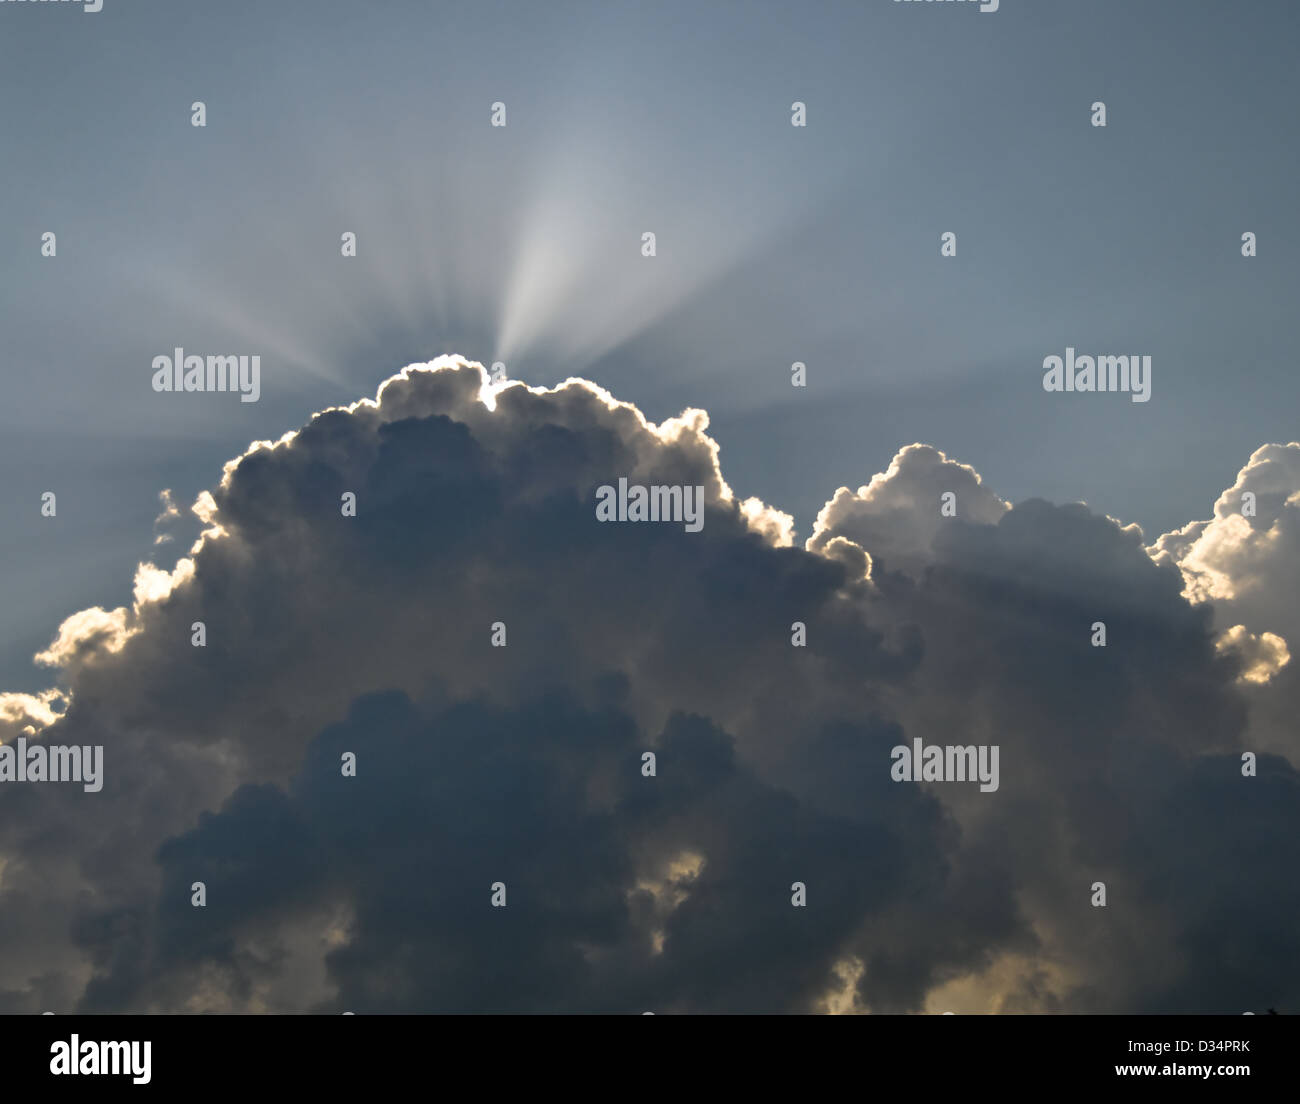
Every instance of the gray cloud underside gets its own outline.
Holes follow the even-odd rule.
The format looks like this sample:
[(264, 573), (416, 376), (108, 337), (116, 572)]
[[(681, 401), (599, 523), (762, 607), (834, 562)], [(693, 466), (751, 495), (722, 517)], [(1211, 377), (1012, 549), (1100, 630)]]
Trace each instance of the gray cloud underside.
[[(1243, 485), (1260, 485), (1260, 514), (1242, 529), (1230, 490), (1215, 515), (1144, 548), (1141, 533), (1077, 505), (1006, 504), (970, 470), (925, 445), (908, 446), (875, 481), (832, 497), (805, 547), (793, 545), (788, 517), (728, 489), (701, 411), (659, 426), (582, 380), (549, 391), (511, 384), (486, 397), (479, 366), (447, 359), (389, 380), (376, 401), (322, 413), (281, 443), (251, 446), (196, 509), (208, 530), (172, 573), (142, 568), (133, 609), (82, 613), (65, 624), (42, 660), (56, 667), (61, 698), (0, 695), (0, 733), (106, 747), (105, 787), (6, 785), (0, 792), (0, 1011), (534, 1010), (1235, 1011), (1300, 1005), (1300, 795), (1292, 724), (1300, 691), (1285, 649), (1300, 631), (1295, 595), (1300, 445), (1265, 446), (1242, 472)], [(889, 748), (919, 737), (928, 743), (1000, 745), (1001, 787), (891, 782)], [(632, 483), (704, 486), (705, 528), (596, 522), (595, 489), (625, 474)], [(1241, 752), (1258, 753), (1258, 778), (1242, 778)], [(507, 908), (488, 905), (494, 881), (508, 885)], [(1107, 623), (1107, 648), (1090, 646), (1092, 622)], [(207, 908), (190, 907), (192, 882), (207, 884)], [(807, 884), (807, 908), (790, 907), (793, 881)], [(807, 648), (791, 647), (792, 622), (807, 624)], [(957, 517), (939, 516), (942, 492), (956, 494)], [(1094, 881), (1107, 883), (1107, 907), (1089, 905)], [(657, 777), (641, 776), (643, 751), (657, 752)], [(490, 646), (494, 621), (507, 624), (508, 647)], [(206, 623), (207, 647), (190, 646), (192, 622)], [(340, 514), (345, 491), (357, 494), (357, 517)], [(357, 777), (341, 776), (343, 753), (356, 753)]]

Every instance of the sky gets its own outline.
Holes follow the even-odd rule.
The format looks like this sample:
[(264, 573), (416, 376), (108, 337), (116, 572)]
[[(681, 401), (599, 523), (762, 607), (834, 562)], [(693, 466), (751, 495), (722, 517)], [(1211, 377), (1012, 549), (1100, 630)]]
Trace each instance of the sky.
[[(510, 1010), (1205, 1011), (1300, 1003), (1295, 916), (1296, 742), (1300, 454), (1290, 321), (1298, 298), (1293, 4), (1002, 2), (995, 13), (958, 3), (318, 3), (294, 6), (107, 0), (96, 13), (73, 3), (0, 3), (0, 376), (1, 736), (105, 747), (105, 788), (0, 786), (0, 1010)], [(704, 531), (593, 522), (595, 489), (625, 476), (705, 488)], [(913, 740), (1000, 745), (998, 792), (891, 780), (889, 748)], [(185, 353), (260, 356), (260, 397), (154, 391), (154, 357)], [(1151, 396), (1044, 391), (1044, 358), (1081, 354), (1151, 356)], [(482, 917), (499, 868), (512, 903)], [(790, 644), (794, 621), (808, 626), (807, 659)], [(639, 773), (648, 747), (665, 763), (659, 778)], [(790, 907), (792, 882), (808, 885), (807, 912)], [(188, 887), (202, 879), (213, 902), (196, 910)], [(496, 363), (517, 386), (484, 385)]]

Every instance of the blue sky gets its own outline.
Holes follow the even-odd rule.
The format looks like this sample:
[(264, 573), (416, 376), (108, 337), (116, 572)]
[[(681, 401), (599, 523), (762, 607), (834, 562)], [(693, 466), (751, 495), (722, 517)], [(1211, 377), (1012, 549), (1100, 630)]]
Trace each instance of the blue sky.
[[(28, 659), (62, 616), (90, 603), (122, 601), (134, 561), (148, 553), (158, 491), (169, 486), (186, 505), (250, 439), (278, 436), (320, 408), (366, 395), (403, 364), (457, 351), (537, 384), (586, 375), (658, 418), (704, 406), (736, 487), (794, 512), (802, 535), (836, 486), (864, 483), (904, 444), (924, 440), (973, 465), (1011, 499), (1081, 500), (1156, 534), (1199, 516), (1258, 444), (1292, 438), (1299, 395), (1288, 322), (1297, 299), (1294, 5), (1003, 3), (1000, 10), (888, 3), (740, 4), (186, 4), (110, 1), (95, 15), (68, 4), (0, 7), (2, 316), (4, 556), (0, 596), (9, 616), (0, 669), (8, 686), (35, 686)], [(200, 352), (260, 353), (265, 389), (259, 404), (152, 394), (149, 361), (178, 345)], [(1153, 401), (1140, 406), (1114, 395), (1045, 395), (1041, 359), (1065, 349), (1154, 356)], [(58, 522), (39, 516), (39, 494), (59, 493)], [(338, 256), (343, 230), (360, 235), (357, 259)], [(788, 385), (793, 361), (810, 366), (807, 390)], [(958, 257), (939, 257), (939, 234), (958, 234)], [(1239, 256), (1243, 231), (1259, 234), (1259, 257)], [(58, 258), (40, 257), (40, 234), (58, 233)], [(808, 104), (808, 128), (790, 127), (792, 101)], [(644, 229), (658, 234), (658, 257), (639, 256)], [(507, 128), (488, 126), (492, 102), (507, 104)], [(194, 100), (207, 104), (208, 127), (188, 125)], [(1088, 123), (1094, 100), (1108, 105), (1106, 129)]]
[[(996, 13), (957, 3), (438, 3), (107, 0), (98, 13), (71, 3), (0, 3), (0, 513), (0, 738), (103, 749), (103, 788), (16, 783), (0, 794), (0, 1011), (1241, 1011), (1300, 1003), (1296, 705), (1300, 698), (1300, 452), (1293, 342), (1297, 281), (1295, 5), (1004, 0)], [(600, 524), (593, 496), (622, 478), (699, 489), (703, 526)], [(1000, 749), (997, 791), (890, 776), (891, 748), (949, 741)], [(1044, 391), (1043, 361), (1067, 352), (1151, 357), (1151, 397)], [(261, 396), (154, 392), (155, 357), (258, 356)], [(391, 379), (444, 353), (503, 366), (516, 385), (483, 394), (479, 368), (456, 358)], [(164, 488), (216, 524), (198, 542), (194, 516), (154, 526)]]

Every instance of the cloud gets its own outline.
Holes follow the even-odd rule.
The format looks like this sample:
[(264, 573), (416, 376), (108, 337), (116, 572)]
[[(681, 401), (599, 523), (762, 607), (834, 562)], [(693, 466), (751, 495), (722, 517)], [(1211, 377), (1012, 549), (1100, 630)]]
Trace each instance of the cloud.
[[(183, 516), (174, 501), (170, 489), (165, 489), (158, 495), (163, 508), (155, 519), (154, 524), (155, 529), (164, 528)], [(170, 533), (160, 532), (155, 535), (154, 544), (159, 545), (170, 542), (173, 538)]]
[(1264, 684), (1270, 681), (1290, 660), (1289, 650), (1284, 639), (1272, 633), (1252, 634), (1241, 625), (1236, 625), (1221, 635), (1216, 646), (1222, 651), (1236, 654), (1242, 659), (1243, 667), (1240, 679), (1248, 683)]
[(1249, 702), (1251, 746), (1288, 757), (1293, 766), (1300, 765), (1300, 747), (1293, 720), (1300, 695), (1300, 669), (1290, 660), (1300, 632), (1300, 443), (1265, 445), (1254, 452), (1233, 483), (1215, 501), (1212, 519), (1194, 522), (1159, 537), (1149, 550), (1156, 562), (1176, 564), (1183, 577), (1187, 599), (1210, 608), (1222, 651), (1237, 658)]
[[(57, 664), (66, 710), (6, 694), (0, 731), (105, 747), (105, 787), (7, 786), (0, 811), (0, 1009), (36, 1011), (822, 1010), (921, 1011), (952, 999), (982, 1010), (1243, 1010), (1300, 998), (1296, 935), (1275, 917), (1293, 914), (1298, 777), (1284, 757), (1261, 755), (1258, 779), (1241, 776), (1238, 754), (1252, 738), (1239, 649), (1217, 647), (1213, 607), (1186, 598), (1184, 573), (1142, 547), (1140, 533), (1078, 506), (1002, 502), (971, 469), (917, 444), (857, 492), (840, 489), (801, 548), (787, 514), (729, 490), (702, 410), (655, 425), (592, 383), (490, 386), (480, 366), (447, 357), (390, 378), (374, 399), (320, 413), (297, 432), (251, 446), (192, 507), (205, 532), (172, 570), (142, 564), (131, 609), (85, 611), (65, 621), (45, 657)], [(913, 740), (1000, 745), (1002, 786), (992, 795), (961, 784), (891, 782), (891, 747)], [(618, 481), (704, 487), (705, 527), (597, 522), (595, 488)], [(1211, 935), (1227, 910), (1235, 927), (1234, 971), (1223, 973)], [(1184, 853), (1192, 820), (1212, 865)], [(1088, 903), (1097, 880), (1110, 890), (1106, 909)], [(1277, 647), (1260, 643), (1254, 662), (1277, 664)], [(493, 882), (507, 885), (507, 907), (490, 907)], [(206, 883), (207, 907), (190, 906), (193, 882)], [(942, 492), (955, 492), (957, 517), (940, 514)], [(1091, 646), (1096, 620), (1107, 623), (1107, 647)], [(805, 884), (807, 907), (791, 907), (792, 883)]]
[(1214, 601), (1223, 618), (1237, 617), (1252, 627), (1296, 633), (1300, 630), (1300, 601), (1295, 592), (1295, 567), (1300, 549), (1300, 443), (1266, 445), (1257, 450), (1229, 488), (1215, 501), (1213, 519), (1195, 522), (1159, 537), (1152, 549), (1157, 561), (1177, 563), (1184, 576), (1189, 597), (1197, 601)]
[(47, 649), (33, 657), (38, 664), (54, 667), (72, 667), (88, 657), (120, 651), (129, 635), (124, 608), (108, 611), (98, 608), (91, 608), (71, 615), (60, 624), (57, 637)]
[(64, 695), (56, 689), (50, 689), (35, 695), (20, 693), (0, 693), (0, 720), (6, 727), (6, 732), (16, 732), (33, 736), (59, 719), (62, 711), (55, 708), (56, 703), (64, 701)]
[[(836, 537), (855, 543), (892, 570), (918, 570), (930, 559), (933, 542), (951, 515), (976, 524), (994, 524), (1010, 506), (986, 488), (973, 468), (949, 459), (944, 453), (928, 445), (914, 444), (901, 449), (886, 472), (878, 474), (855, 492), (842, 486), (820, 512), (807, 547), (811, 551), (825, 551)], [(942, 495), (952, 493), (955, 512), (944, 516), (940, 509)]]

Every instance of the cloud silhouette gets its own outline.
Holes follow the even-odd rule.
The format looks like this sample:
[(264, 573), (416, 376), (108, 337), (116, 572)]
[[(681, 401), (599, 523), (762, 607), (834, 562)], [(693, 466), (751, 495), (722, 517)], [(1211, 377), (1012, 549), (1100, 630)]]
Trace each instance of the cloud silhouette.
[[(252, 446), (193, 507), (205, 533), (171, 571), (142, 564), (131, 609), (85, 611), (65, 621), (43, 659), (59, 670), (57, 696), (0, 695), (0, 732), (105, 747), (104, 788), (5, 785), (0, 804), (0, 1009), (24, 1011), (922, 1010), (1239, 1011), (1300, 998), (1295, 912), (1300, 785), (1284, 749), (1259, 742), (1256, 695), (1287, 693), (1286, 666), (1264, 683), (1242, 678), (1266, 653), (1224, 640), (1217, 599), (1188, 591), (1191, 531), (1145, 550), (1140, 532), (1078, 506), (1002, 502), (971, 469), (915, 444), (859, 491), (839, 490), (802, 548), (785, 513), (729, 489), (701, 410), (656, 425), (586, 380), (549, 389), (490, 385), (480, 365), (443, 357), (388, 379), (375, 399), (320, 413), (298, 432)], [(890, 749), (917, 738), (931, 744), (998, 744), (1001, 787), (892, 782)], [(595, 489), (626, 476), (630, 483), (704, 487), (705, 526), (599, 523)], [(1275, 525), (1300, 483), (1290, 468), (1268, 501)], [(1259, 587), (1278, 585), (1286, 566), (1249, 557)], [(1250, 632), (1286, 635), (1242, 607), (1227, 616)], [(1261, 751), (1255, 778), (1240, 771), (1245, 750)], [(492, 883), (506, 884), (507, 907), (491, 907)], [(1231, 969), (1215, 937), (1231, 925)], [(940, 515), (942, 492), (956, 494), (956, 517)], [(1107, 907), (1090, 904), (1095, 881), (1107, 883)], [(793, 882), (805, 884), (807, 906), (791, 907)], [(206, 884), (207, 906), (190, 905), (195, 881)], [(1092, 646), (1096, 621), (1106, 623), (1107, 647)]]

